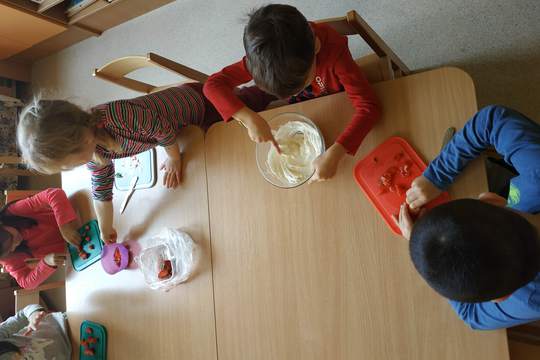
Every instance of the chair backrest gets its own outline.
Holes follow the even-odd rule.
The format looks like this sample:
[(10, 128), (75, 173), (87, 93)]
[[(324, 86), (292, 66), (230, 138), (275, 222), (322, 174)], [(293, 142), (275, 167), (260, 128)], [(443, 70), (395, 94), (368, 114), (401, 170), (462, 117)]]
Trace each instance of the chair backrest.
[(360, 17), (356, 11), (351, 10), (343, 17), (325, 19), (316, 21), (316, 23), (323, 23), (328, 25), (342, 35), (353, 35), (357, 34), (361, 36), (366, 43), (368, 44), (378, 57), (382, 59), (388, 66), (386, 80), (392, 79), (398, 76), (410, 74), (410, 70), (375, 31)]
[(49, 290), (57, 289), (65, 287), (65, 281), (53, 281), (55, 282), (46, 283), (41, 285), (36, 288), (32, 289), (19, 289), (14, 291), (15, 301), (15, 313), (23, 309), (28, 305), (33, 304), (42, 304), (40, 293), (41, 292)]
[(153, 53), (149, 53), (145, 56), (130, 56), (119, 58), (110, 62), (98, 69), (94, 70), (93, 76), (97, 77), (138, 92), (147, 93), (151, 93), (174, 85), (160, 86), (156, 86), (137, 80), (126, 77), (129, 73), (142, 68), (156, 66), (178, 74), (184, 77), (189, 81), (194, 81), (203, 83), (207, 80), (208, 75)]

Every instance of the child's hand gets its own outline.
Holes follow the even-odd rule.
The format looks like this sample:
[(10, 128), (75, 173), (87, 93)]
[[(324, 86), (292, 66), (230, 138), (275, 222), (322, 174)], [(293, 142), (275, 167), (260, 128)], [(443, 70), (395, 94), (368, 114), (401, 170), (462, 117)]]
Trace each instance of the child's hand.
[(51, 267), (54, 267), (61, 266), (65, 265), (66, 258), (66, 254), (61, 254), (49, 253), (51, 254), (47, 254), (44, 258), (44, 262)]
[(45, 311), (35, 311), (29, 316), (28, 321), (29, 323), (26, 328), (22, 335), (25, 336), (29, 335), (32, 331), (36, 331), (38, 328), (40, 323), (44, 317), (45, 317), (46, 313)]
[(428, 179), (422, 175), (413, 180), (411, 187), (406, 193), (406, 201), (411, 209), (418, 209), (440, 195), (442, 191), (432, 184)]
[(345, 148), (341, 144), (335, 143), (328, 150), (318, 157), (313, 161), (313, 165), (315, 169), (315, 172), (309, 183), (328, 180), (332, 178), (337, 172), (338, 166), (346, 152)]
[(232, 116), (241, 122), (248, 130), (248, 134), (252, 141), (259, 143), (264, 142), (271, 142), (278, 152), (281, 153), (281, 150), (271, 131), (271, 129), (266, 120), (251, 110), (247, 108), (243, 108), (234, 115)]
[(409, 241), (414, 223), (414, 221), (410, 211), (409, 207), (405, 202), (400, 206), (399, 219), (394, 215), (392, 217), (394, 221), (400, 229), (402, 236)]
[(110, 229), (101, 228), (101, 225), (100, 228), (100, 235), (102, 240), (107, 244), (112, 243), (116, 243), (117, 239), (117, 233), (115, 229), (111, 227)]
[(69, 243), (78, 248), (79, 248), (81, 241), (81, 236), (78, 231), (79, 226), (77, 221), (72, 221), (70, 222), (60, 226), (59, 227), (60, 232), (65, 241)]
[(45, 311), (34, 311), (30, 316), (28, 320), (29, 322), (28, 328), (29, 326), (33, 331), (37, 330), (40, 323), (43, 318), (45, 317), (46, 313)]
[(164, 174), (163, 183), (167, 188), (173, 188), (177, 187), (180, 183), (182, 179), (182, 159), (174, 159), (169, 157), (161, 164), (160, 170), (164, 170)]

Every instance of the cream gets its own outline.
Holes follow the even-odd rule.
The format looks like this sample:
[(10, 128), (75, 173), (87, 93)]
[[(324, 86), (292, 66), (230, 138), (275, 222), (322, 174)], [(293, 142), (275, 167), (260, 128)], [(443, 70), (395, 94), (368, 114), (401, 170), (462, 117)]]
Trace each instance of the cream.
[(274, 136), (280, 147), (282, 153), (280, 155), (275, 148), (271, 146), (267, 156), (267, 165), (271, 173), (284, 184), (295, 185), (303, 182), (313, 174), (314, 170), (312, 163), (321, 153), (322, 144), (322, 140), (317, 130), (308, 124), (298, 121), (291, 121), (281, 126), (278, 130), (274, 132)]

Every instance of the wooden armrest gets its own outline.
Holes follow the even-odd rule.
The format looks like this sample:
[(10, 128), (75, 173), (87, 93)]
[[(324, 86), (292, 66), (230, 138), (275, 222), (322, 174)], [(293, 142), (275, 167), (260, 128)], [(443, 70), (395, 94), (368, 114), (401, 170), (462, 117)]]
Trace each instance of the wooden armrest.
[(55, 282), (47, 283), (39, 286), (33, 289), (19, 289), (14, 291), (14, 295), (17, 296), (23, 296), (29, 294), (48, 290), (60, 288), (65, 286), (65, 281), (57, 281)]

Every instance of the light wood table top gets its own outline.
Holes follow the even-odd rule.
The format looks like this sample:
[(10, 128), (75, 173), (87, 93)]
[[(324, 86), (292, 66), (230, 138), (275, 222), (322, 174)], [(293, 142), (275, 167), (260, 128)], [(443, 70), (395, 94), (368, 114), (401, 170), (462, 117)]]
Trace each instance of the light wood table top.
[[(214, 125), (207, 134), (206, 153), (208, 192), (212, 242), (213, 273), (218, 356), (220, 360), (414, 359), (439, 360), (508, 359), (506, 331), (478, 332), (470, 330), (460, 321), (447, 302), (427, 286), (414, 269), (409, 257), (407, 242), (392, 233), (355, 183), (352, 174), (354, 164), (389, 136), (398, 135), (407, 139), (425, 160), (430, 160), (439, 152), (444, 132), (450, 125), (460, 128), (477, 109), (474, 86), (470, 77), (458, 69), (444, 68), (374, 85), (384, 109), (382, 119), (366, 138), (356, 156), (342, 162), (337, 176), (330, 181), (288, 190), (278, 189), (266, 182), (258, 172), (255, 159), (255, 146), (238, 123)], [(345, 94), (341, 93), (260, 113), (267, 119), (280, 112), (293, 111), (305, 114), (321, 127), (327, 144), (331, 144), (351, 117), (353, 110)], [(485, 173), (480, 161), (475, 161), (449, 191), (454, 198), (478, 195), (487, 189)]]
[[(80, 323), (86, 319), (104, 324), (108, 332), (108, 359), (178, 359), (203, 360), (216, 359), (216, 347), (211, 268), (209, 226), (204, 146), (203, 133), (194, 127), (184, 130), (179, 141), (187, 147), (184, 156), (186, 165), (182, 186), (171, 191), (161, 185), (162, 173), (158, 178), (158, 185), (151, 189), (135, 191), (123, 215), (118, 210), (126, 192), (114, 191), (115, 224), (119, 237), (119, 241), (143, 239), (156, 235), (163, 227), (183, 228), (201, 247), (203, 256), (197, 273), (186, 283), (177, 286), (168, 292), (152, 290), (147, 287), (139, 270), (128, 269), (111, 276), (104, 272), (99, 262), (80, 272), (74, 271), (67, 265), (66, 294), (67, 311), (74, 345), (78, 344)], [(83, 221), (94, 218), (89, 192), (91, 176), (84, 167), (62, 174), (63, 187), (79, 209)], [(158, 149), (158, 167), (165, 154), (163, 149)], [(79, 353), (76, 346), (74, 352)]]
[[(302, 360), (355, 359), (509, 359), (505, 331), (477, 332), (470, 330), (459, 320), (445, 300), (434, 293), (417, 275), (409, 259), (406, 242), (391, 233), (355, 183), (351, 175), (354, 163), (388, 137), (398, 135), (407, 138), (425, 160), (431, 159), (439, 152), (444, 131), (450, 126), (461, 127), (476, 110), (474, 87), (470, 78), (460, 70), (445, 68), (374, 85), (384, 108), (383, 119), (368, 136), (354, 158), (348, 157), (341, 165), (338, 176), (328, 182), (304, 186), (291, 190), (280, 190), (265, 182), (256, 168), (254, 145), (243, 128), (236, 123), (215, 125), (208, 133), (205, 146), (201, 131), (191, 128), (183, 132), (179, 141), (185, 145), (186, 170), (182, 188), (171, 191), (159, 184), (150, 190), (136, 191), (123, 215), (115, 214), (115, 224), (120, 240), (144, 240), (166, 226), (184, 228), (202, 246), (203, 254), (199, 272), (189, 282), (164, 293), (147, 289), (141, 273), (129, 269), (110, 277), (98, 263), (79, 273), (68, 269), (66, 285), (67, 309), (74, 344), (78, 342), (80, 323), (86, 318), (107, 326), (109, 340), (108, 355), (111, 359)], [(293, 111), (304, 113), (319, 125), (330, 145), (351, 117), (353, 110), (345, 94), (337, 94), (261, 113), (266, 119), (280, 112)], [(89, 174), (82, 168), (62, 174), (63, 186), (79, 209), (83, 222), (94, 217), (89, 197)], [(475, 161), (450, 190), (453, 197), (474, 196), (487, 188), (483, 167)], [(125, 193), (115, 191), (115, 209), (119, 207)], [(158, 159), (165, 155), (158, 149)]]

